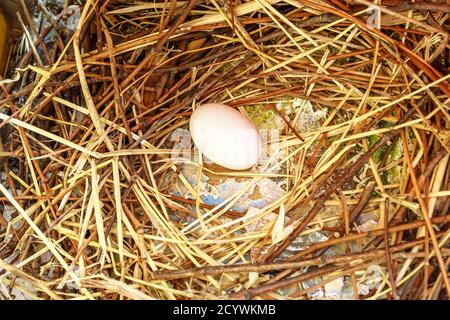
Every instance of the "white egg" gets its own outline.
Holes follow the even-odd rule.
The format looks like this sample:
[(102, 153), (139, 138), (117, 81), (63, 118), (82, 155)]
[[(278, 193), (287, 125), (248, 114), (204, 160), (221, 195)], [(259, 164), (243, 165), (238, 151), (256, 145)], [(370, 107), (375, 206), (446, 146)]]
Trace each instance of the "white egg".
[(196, 109), (191, 116), (190, 121), (190, 132), (194, 143), (201, 153), (213, 162), (224, 167), (235, 170), (242, 170), (247, 169), (255, 165), (258, 161), (262, 152), (262, 141), (257, 129), (252, 122), (237, 110), (229, 106), (218, 103), (210, 103), (201, 106)]

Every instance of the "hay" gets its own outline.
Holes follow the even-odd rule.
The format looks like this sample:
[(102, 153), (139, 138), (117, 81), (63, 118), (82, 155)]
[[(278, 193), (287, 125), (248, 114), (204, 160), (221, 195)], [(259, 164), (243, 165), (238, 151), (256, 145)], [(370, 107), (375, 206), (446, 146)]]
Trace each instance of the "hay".
[[(40, 14), (22, 10), (20, 24), (25, 34), (12, 45), (6, 76), (1, 78), (1, 198), (3, 211), (0, 217), (0, 290), (2, 298), (11, 299), (19, 293), (29, 299), (299, 299), (322, 298), (361, 299), (436, 299), (449, 297), (450, 179), (449, 49), (448, 38), (449, 5), (444, 3), (383, 1), (383, 7), (364, 0), (346, 1), (342, 0), (162, 1), (140, 2), (112, 0), (101, 1), (87, 0), (79, 11), (76, 6), (50, 7), (48, 1), (39, 1)], [(265, 161), (250, 171), (235, 173), (197, 159), (180, 161), (172, 156), (179, 140), (194, 107), (213, 100), (234, 106), (264, 129), (279, 129), (279, 135), (270, 139)], [(235, 188), (226, 194), (219, 188), (225, 185)], [(259, 195), (264, 205), (253, 206)], [(214, 191), (214, 198), (217, 203), (207, 202)]]

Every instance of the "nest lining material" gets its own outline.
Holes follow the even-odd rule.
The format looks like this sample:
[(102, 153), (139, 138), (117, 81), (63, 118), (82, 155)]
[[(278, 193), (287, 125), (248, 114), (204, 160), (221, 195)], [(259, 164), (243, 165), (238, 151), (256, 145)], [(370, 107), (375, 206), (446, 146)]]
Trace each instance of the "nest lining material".
[[(449, 88), (448, 3), (384, 1), (382, 7), (364, 0), (292, 1), (287, 0), (138, 2), (87, 0), (85, 4), (47, 8), (40, 0), (37, 14), (23, 6), (21, 27), (27, 32), (12, 45), (6, 77), (1, 79), (1, 190), (3, 212), (0, 218), (0, 293), (3, 298), (50, 299), (227, 299), (234, 298), (293, 299), (318, 298), (381, 299), (435, 299), (449, 297), (448, 256), (450, 187), (449, 152)], [(176, 142), (174, 132), (185, 129), (194, 107), (206, 102), (222, 102), (239, 109), (264, 129), (279, 129), (277, 137), (269, 140), (265, 163), (245, 172), (231, 172), (217, 166), (172, 158)], [(227, 181), (236, 188), (220, 197), (217, 189)]]

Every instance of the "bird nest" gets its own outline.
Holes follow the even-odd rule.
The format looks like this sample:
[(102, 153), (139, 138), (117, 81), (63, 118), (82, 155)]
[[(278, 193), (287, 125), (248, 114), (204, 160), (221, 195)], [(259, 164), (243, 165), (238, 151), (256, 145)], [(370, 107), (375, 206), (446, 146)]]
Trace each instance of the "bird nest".
[[(382, 5), (363, 0), (253, 0), (161, 1), (87, 0), (80, 6), (78, 1), (40, 1), (28, 9), (23, 1), (17, 26), (23, 33), (12, 42), (6, 75), (1, 78), (1, 134), (0, 295), (6, 299), (417, 299), (449, 298), (449, 291), (450, 113), (448, 21), (450, 6), (444, 2), (382, 0)], [(246, 171), (232, 171), (207, 162), (193, 147), (187, 129), (191, 113), (199, 105), (211, 102), (226, 103), (251, 119), (265, 135), (266, 150), (259, 164)]]

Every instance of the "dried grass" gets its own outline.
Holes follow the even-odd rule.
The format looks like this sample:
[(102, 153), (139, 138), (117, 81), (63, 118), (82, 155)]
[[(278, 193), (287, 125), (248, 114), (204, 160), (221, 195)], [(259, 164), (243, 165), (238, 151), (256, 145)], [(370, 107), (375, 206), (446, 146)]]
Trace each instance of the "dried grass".
[[(137, 2), (88, 0), (83, 7), (78, 27), (72, 33), (63, 26), (73, 11), (61, 11), (51, 26), (37, 31), (28, 12), (21, 13), (25, 36), (12, 47), (8, 70), (11, 81), (1, 78), (1, 194), (3, 213), (0, 217), (0, 296), (9, 299), (13, 287), (32, 299), (303, 299), (341, 277), (351, 282), (352, 299), (437, 299), (450, 297), (449, 262), (450, 150), (448, 4), (383, 1), (382, 7), (367, 1), (322, 0), (182, 1)], [(269, 157), (276, 161), (251, 172), (233, 172), (203, 163), (194, 164), (199, 178), (203, 173), (218, 178), (237, 177), (246, 185), (220, 205), (207, 205), (201, 196), (200, 178), (192, 184), (171, 156), (170, 135), (175, 129), (186, 128), (190, 113), (198, 104), (215, 101), (224, 102), (241, 110), (258, 106), (277, 111), (287, 124)], [(285, 194), (249, 216), (232, 209), (244, 194), (265, 177), (285, 181)], [(300, 132), (295, 125), (301, 116), (302, 107), (287, 115), (275, 108), (276, 101), (291, 101), (296, 98), (328, 113), (317, 128)], [(364, 295), (357, 291), (369, 276), (369, 267), (377, 266), (382, 280)], [(288, 253), (295, 241), (319, 233), (328, 240), (309, 244), (302, 250)], [(191, 200), (171, 194), (168, 182), (182, 184), (192, 196)], [(43, 50), (42, 44), (54, 25), (58, 26), (56, 39)], [(361, 217), (375, 218), (372, 230), (362, 230)], [(32, 292), (22, 287), (19, 278), (32, 283)], [(380, 30), (370, 23), (381, 16)], [(260, 228), (248, 231), (255, 222)], [(7, 207), (14, 213), (6, 218)]]

